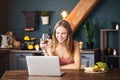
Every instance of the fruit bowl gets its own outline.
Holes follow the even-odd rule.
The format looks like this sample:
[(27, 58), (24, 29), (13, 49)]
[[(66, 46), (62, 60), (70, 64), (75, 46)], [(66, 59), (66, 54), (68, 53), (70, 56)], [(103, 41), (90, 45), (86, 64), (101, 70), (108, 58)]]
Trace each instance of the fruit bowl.
[(85, 67), (84, 70), (85, 68), (85, 73), (106, 73), (108, 71), (94, 71), (92, 67)]
[(90, 67), (86, 67), (84, 68), (86, 73), (106, 73), (108, 71), (108, 67), (106, 63), (102, 62), (96, 62), (96, 64), (95, 64)]

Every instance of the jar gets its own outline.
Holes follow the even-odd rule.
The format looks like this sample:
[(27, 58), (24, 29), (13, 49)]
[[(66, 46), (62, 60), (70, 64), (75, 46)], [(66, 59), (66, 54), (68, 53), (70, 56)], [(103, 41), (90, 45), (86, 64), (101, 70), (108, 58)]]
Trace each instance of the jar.
[(20, 49), (21, 44), (20, 41), (14, 41), (13, 45), (15, 49)]
[(79, 43), (80, 50), (84, 49), (83, 48), (83, 42), (81, 40)]

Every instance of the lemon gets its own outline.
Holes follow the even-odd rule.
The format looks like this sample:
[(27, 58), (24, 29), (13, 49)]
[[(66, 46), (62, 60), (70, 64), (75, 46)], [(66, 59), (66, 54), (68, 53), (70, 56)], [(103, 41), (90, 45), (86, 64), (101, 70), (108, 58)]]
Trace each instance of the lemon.
[(35, 49), (39, 48), (39, 45), (37, 43), (34, 47)]
[(28, 49), (33, 49), (35, 47), (31, 44), (29, 44), (28, 47)]
[(98, 65), (94, 65), (93, 67), (93, 71), (96, 72), (100, 70), (99, 66)]
[(24, 36), (24, 40), (30, 40), (30, 37), (28, 36)]

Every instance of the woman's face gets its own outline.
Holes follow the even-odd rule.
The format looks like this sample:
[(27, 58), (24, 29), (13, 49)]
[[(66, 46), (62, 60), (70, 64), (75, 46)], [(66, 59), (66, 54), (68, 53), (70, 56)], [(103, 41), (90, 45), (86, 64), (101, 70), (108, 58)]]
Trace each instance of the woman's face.
[(59, 43), (60, 43), (64, 42), (67, 38), (67, 31), (64, 27), (60, 26), (56, 29), (56, 37)]

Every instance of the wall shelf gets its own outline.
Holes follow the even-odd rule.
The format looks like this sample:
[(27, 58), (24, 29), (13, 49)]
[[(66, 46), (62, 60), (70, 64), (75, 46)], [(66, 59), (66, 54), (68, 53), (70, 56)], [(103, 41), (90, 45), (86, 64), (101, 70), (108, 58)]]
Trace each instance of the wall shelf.
[[(101, 29), (100, 34), (100, 40), (101, 54), (101, 60), (107, 63), (111, 69), (111, 65), (113, 67), (119, 67), (120, 69), (120, 49), (119, 51), (120, 47), (120, 30), (112, 29)], [(117, 45), (116, 44), (117, 48), (117, 55), (113, 55), (113, 51), (112, 54), (107, 54), (107, 56), (105, 50), (107, 50), (107, 48), (109, 48), (108, 44), (109, 46), (108, 40), (112, 45), (113, 43), (114, 45), (117, 40)], [(113, 34), (114, 39), (116, 36), (114, 35), (117, 35), (117, 38), (116, 41), (113, 42), (110, 42), (109, 40), (110, 38), (108, 36), (109, 33)], [(118, 34), (114, 34), (114, 32), (116, 33)]]
[(33, 28), (35, 30), (38, 28), (39, 24), (39, 13), (36, 11), (23, 11), (23, 12), (25, 16), (26, 23), (26, 27), (24, 28)]
[[(26, 23), (26, 25), (25, 30), (27, 27), (27, 29), (31, 28), (29, 29), (33, 28), (33, 30), (36, 30), (38, 27), (40, 23), (40, 13), (43, 11), (22, 11), (23, 14), (24, 12)], [(51, 13), (54, 13), (54, 11), (49, 11), (48, 10), (49, 14), (50, 17)]]

